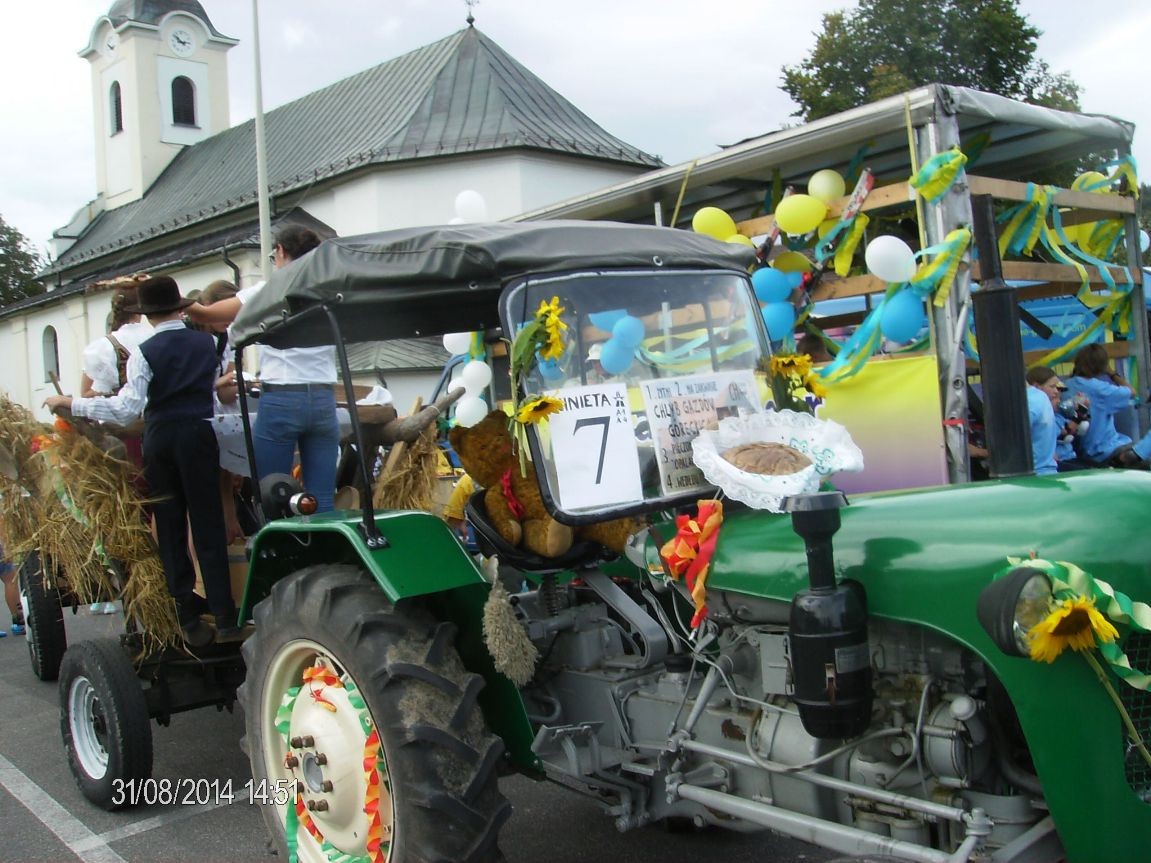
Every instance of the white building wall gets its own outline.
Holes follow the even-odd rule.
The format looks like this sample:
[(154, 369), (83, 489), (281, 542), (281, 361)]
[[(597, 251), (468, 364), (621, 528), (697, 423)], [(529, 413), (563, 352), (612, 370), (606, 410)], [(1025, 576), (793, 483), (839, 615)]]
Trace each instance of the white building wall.
[(364, 175), (307, 198), (298, 204), (344, 236), (407, 227), (446, 224), (456, 217), (455, 201), (460, 192), (470, 189), (479, 193), (485, 201), (488, 220), (502, 220), (553, 202), (600, 189), (636, 175), (636, 171), (610, 165), (584, 164), (575, 160), (531, 154), (491, 154), (397, 166)]

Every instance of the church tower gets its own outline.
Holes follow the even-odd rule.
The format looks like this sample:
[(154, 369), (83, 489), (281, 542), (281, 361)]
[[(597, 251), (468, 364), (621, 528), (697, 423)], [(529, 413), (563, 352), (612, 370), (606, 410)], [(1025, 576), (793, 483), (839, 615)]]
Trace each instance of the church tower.
[(88, 45), (79, 53), (91, 66), (97, 183), (105, 208), (111, 209), (139, 199), (184, 146), (198, 142), (229, 128), (227, 51), (238, 42), (216, 31), (199, 0), (116, 0), (107, 14), (96, 21)]

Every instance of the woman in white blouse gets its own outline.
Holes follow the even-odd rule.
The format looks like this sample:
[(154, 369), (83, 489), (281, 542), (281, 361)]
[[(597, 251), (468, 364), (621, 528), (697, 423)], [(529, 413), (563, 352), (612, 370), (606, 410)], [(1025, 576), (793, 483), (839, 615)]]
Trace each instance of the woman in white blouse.
[(115, 288), (111, 303), (109, 334), (95, 340), (85, 347), (82, 355), (83, 365), (80, 393), (86, 397), (116, 394), (124, 384), (124, 371), (129, 352), (152, 334), (152, 327), (137, 314), (130, 314), (124, 311), (136, 303), (135, 281)]

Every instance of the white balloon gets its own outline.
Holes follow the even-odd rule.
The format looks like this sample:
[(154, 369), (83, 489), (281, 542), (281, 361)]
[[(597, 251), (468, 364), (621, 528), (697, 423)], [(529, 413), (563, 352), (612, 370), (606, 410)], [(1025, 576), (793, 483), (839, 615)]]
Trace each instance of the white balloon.
[(456, 216), (451, 218), (448, 222), (449, 225), (456, 225), (463, 224), (464, 220), (458, 216)]
[(481, 194), (471, 189), (465, 189), (456, 195), (455, 204), (456, 215), (464, 222), (482, 222), (488, 219), (486, 202)]
[(1147, 252), (1149, 247), (1151, 247), (1151, 237), (1146, 230), (1139, 230), (1139, 247), (1141, 252)]
[(823, 169), (814, 173), (808, 181), (808, 194), (827, 203), (844, 196), (846, 190), (844, 178), (836, 171), (829, 169)]
[(490, 383), (493, 376), (491, 367), (485, 362), (478, 360), (469, 361), (463, 368), (460, 377), (469, 395), (479, 395)]
[(465, 353), (469, 351), (472, 343), (472, 333), (450, 333), (444, 335), (442, 339), (443, 346), (452, 356)]
[(485, 401), (477, 396), (465, 395), (456, 403), (455, 412), (455, 419), (458, 426), (471, 427), (483, 420), (488, 414), (488, 407)]
[(868, 271), (885, 282), (899, 284), (909, 281), (915, 275), (916, 267), (914, 254), (908, 245), (896, 236), (884, 235), (875, 238), (867, 246), (865, 252), (865, 261)]

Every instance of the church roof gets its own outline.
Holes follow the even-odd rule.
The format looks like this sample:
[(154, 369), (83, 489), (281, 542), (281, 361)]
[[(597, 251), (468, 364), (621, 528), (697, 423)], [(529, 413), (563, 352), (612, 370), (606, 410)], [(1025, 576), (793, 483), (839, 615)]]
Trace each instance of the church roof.
[[(268, 112), (265, 117), (269, 185), (272, 196), (281, 196), (368, 166), (426, 158), (511, 149), (529, 149), (650, 168), (662, 166), (662, 161), (612, 136), (473, 26), (446, 38), (376, 66)], [(102, 213), (49, 271), (68, 270), (105, 255), (255, 204), (257, 185), (253, 120), (183, 149), (140, 200)], [(147, 0), (123, 1), (118, 6), (148, 6)]]
[(194, 15), (204, 22), (213, 35), (222, 36), (212, 24), (201, 3), (196, 0), (116, 0), (107, 16), (114, 28), (128, 21), (157, 25), (169, 13), (179, 11)]

